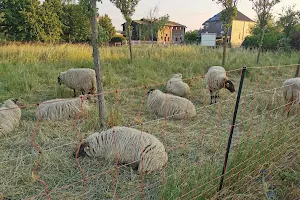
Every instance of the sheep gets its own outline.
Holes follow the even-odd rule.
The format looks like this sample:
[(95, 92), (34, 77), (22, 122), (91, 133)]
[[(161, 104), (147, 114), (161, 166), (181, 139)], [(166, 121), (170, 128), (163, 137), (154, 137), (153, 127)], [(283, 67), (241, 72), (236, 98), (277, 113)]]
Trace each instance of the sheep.
[(167, 82), (166, 88), (166, 92), (177, 96), (184, 97), (189, 97), (190, 93), (190, 88), (188, 84), (183, 82), (182, 79), (182, 74), (174, 74), (172, 78)]
[[(65, 99), (54, 99), (46, 101), (40, 104), (35, 114), (35, 119), (46, 120), (55, 120), (53, 121), (59, 120), (63, 120), (67, 119), (76, 118), (80, 112), (85, 110), (88, 109), (87, 97), (82, 97), (82, 104), (79, 97), (75, 98)], [(81, 111), (81, 107), (82, 105), (82, 109)]]
[(147, 106), (151, 113), (152, 113), (160, 117), (164, 117), (166, 115), (171, 118), (174, 119), (182, 119), (184, 118), (186, 113), (187, 113), (187, 117), (192, 117), (196, 116), (196, 111), (195, 107), (191, 101), (187, 99), (170, 94), (166, 94), (157, 89), (152, 89), (147, 92)]
[[(82, 157), (86, 156), (91, 157), (98, 157), (103, 158), (107, 160), (117, 159), (119, 162), (119, 164), (127, 164), (132, 166), (141, 173), (149, 173), (161, 169), (166, 165), (168, 158), (167, 153), (165, 149), (163, 144), (154, 136), (148, 133), (135, 129), (127, 127), (121, 126), (116, 126), (112, 128), (105, 131), (100, 132), (96, 132), (91, 135), (80, 145), (78, 153), (78, 157)], [(72, 154), (76, 157), (76, 151)]]
[(206, 87), (210, 92), (211, 97), (211, 101), (210, 104), (213, 104), (213, 97), (214, 99), (214, 103), (218, 102), (217, 101), (216, 99), (219, 97), (219, 93), (220, 89), (224, 88), (228, 89), (231, 93), (235, 92), (235, 88), (231, 80), (230, 81), (226, 75), (226, 72), (224, 68), (220, 66), (213, 66), (209, 68), (207, 73), (205, 75), (205, 81)]
[(93, 69), (85, 68), (72, 68), (64, 72), (61, 72), (59, 77), (58, 78), (58, 83), (59, 85), (64, 84), (68, 87), (74, 90), (74, 97), (76, 97), (76, 90), (77, 90), (81, 91), (82, 95), (87, 94), (95, 93), (97, 89), (95, 72)]
[(0, 109), (0, 136), (5, 135), (6, 135), (12, 131), (17, 127), (19, 126), (20, 122), (21, 114), (21, 110), (19, 106), (23, 106), (22, 105), (18, 100), (19, 99), (13, 99), (13, 98), (5, 101), (2, 105)]
[(295, 77), (297, 78), (292, 78), (285, 81), (284, 80), (283, 87), (283, 95), (286, 106), (287, 114), (289, 117), (290, 109), (293, 104), (300, 103), (300, 77)]

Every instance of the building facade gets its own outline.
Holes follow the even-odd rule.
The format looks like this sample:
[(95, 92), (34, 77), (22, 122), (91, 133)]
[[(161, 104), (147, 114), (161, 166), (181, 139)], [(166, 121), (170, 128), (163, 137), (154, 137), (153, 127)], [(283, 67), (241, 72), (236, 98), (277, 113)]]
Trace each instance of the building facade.
[[(242, 13), (238, 11), (236, 18), (233, 20), (231, 28), (229, 29), (227, 42), (231, 44), (232, 47), (239, 47), (247, 36), (251, 35), (251, 28), (254, 27), (255, 23), (253, 20), (246, 16)], [(216, 33), (217, 37), (218, 38), (222, 38), (222, 22), (220, 18), (221, 12), (214, 16), (203, 23), (203, 29), (200, 30), (200, 34), (203, 33)]]
[[(186, 26), (180, 24), (175, 22), (169, 21), (168, 21), (166, 25), (154, 35), (154, 41), (156, 41), (159, 43), (164, 43), (169, 44), (167, 43), (174, 44), (179, 44), (183, 42), (184, 43)], [(150, 26), (150, 21), (146, 19), (143, 19), (139, 20), (133, 20), (131, 24), (132, 28), (132, 35), (131, 39), (134, 40), (151, 40), (151, 36), (150, 35), (145, 37), (143, 34), (144, 28)], [(127, 32), (126, 29), (126, 23), (122, 24), (123, 29), (123, 33), (125, 36)]]

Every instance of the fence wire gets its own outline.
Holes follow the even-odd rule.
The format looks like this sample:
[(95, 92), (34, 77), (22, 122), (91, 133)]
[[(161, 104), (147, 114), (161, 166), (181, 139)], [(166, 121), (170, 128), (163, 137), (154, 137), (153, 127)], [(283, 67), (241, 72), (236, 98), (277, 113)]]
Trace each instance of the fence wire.
[[(231, 123), (235, 100), (235, 95), (223, 89), (217, 103), (210, 104), (210, 93), (204, 86), (204, 74), (182, 80), (187, 81), (194, 81), (191, 85), (191, 93), (187, 98), (194, 103), (197, 116), (193, 118), (188, 118), (189, 104), (185, 105), (184, 113), (168, 115), (168, 111), (170, 104), (169, 95), (165, 93), (165, 108), (163, 117), (152, 115), (147, 108), (147, 91), (151, 88), (161, 88), (167, 82), (131, 88), (127, 88), (96, 94), (90, 96), (104, 95), (108, 113), (107, 124), (113, 130), (120, 125), (135, 128), (141, 131), (140, 139), (137, 145), (144, 149), (142, 138), (143, 132), (149, 132), (161, 141), (166, 149), (165, 158), (166, 165), (160, 170), (147, 174), (143, 174), (144, 164), (144, 152), (141, 159), (124, 164), (118, 163), (121, 159), (115, 132), (113, 131), (116, 157), (112, 162), (96, 158), (78, 158), (80, 146), (86, 137), (95, 131), (101, 130), (95, 125), (98, 121), (95, 107), (86, 109), (83, 105), (87, 98), (80, 96), (80, 111), (70, 116), (71, 120), (51, 122), (40, 118), (40, 106), (67, 100), (60, 100), (35, 104), (30, 104), (18, 107), (26, 110), (35, 107), (38, 114), (36, 121), (25, 120), (13, 135), (0, 136), (0, 142), (4, 144), (0, 148), (1, 185), (0, 198), (43, 199), (73, 198), (90, 199), (102, 197), (106, 199), (194, 199), (237, 198), (245, 194), (249, 194), (249, 198), (259, 198), (270, 191), (276, 194), (277, 190), (265, 189), (264, 185), (269, 184), (274, 185), (280, 170), (274, 172), (274, 167), (280, 168), (299, 159), (299, 116), (300, 112), (299, 95), (295, 98), (287, 101), (283, 97), (283, 91), (288, 88), (292, 88), (297, 83), (282, 87), (283, 81), (293, 77), (296, 64), (288, 65), (256, 67), (248, 67), (233, 136), (233, 142), (231, 147), (222, 192), (217, 192), (229, 133), (232, 127)], [(241, 68), (225, 72), (229, 79), (233, 80), (237, 89)], [(130, 165), (140, 163), (142, 167), (140, 172), (135, 172)], [(174, 121), (173, 117), (184, 114), (183, 119)], [(262, 173), (272, 175), (271, 179), (262, 178)], [(294, 167), (300, 167), (298, 162)], [(72, 157), (73, 150), (76, 156)], [(27, 143), (29, 138), (31, 144)]]

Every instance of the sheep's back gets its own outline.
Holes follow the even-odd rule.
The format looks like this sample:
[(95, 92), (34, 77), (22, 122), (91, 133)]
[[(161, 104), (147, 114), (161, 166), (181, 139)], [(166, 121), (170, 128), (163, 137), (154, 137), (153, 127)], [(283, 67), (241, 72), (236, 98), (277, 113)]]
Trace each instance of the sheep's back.
[(192, 117), (196, 116), (196, 111), (195, 107), (191, 101), (187, 99), (181, 97), (163, 93), (160, 91), (155, 91), (154, 94), (150, 94), (150, 96), (148, 96), (147, 102), (148, 108), (150, 112), (160, 117), (165, 117), (166, 114), (168, 118), (178, 119), (182, 119), (185, 117), (185, 113), (188, 112), (188, 117)]
[(82, 111), (81, 109), (81, 105), (83, 110), (87, 110), (87, 102), (83, 100), (81, 104), (80, 102), (80, 98), (75, 98), (73, 99), (55, 99), (43, 102), (44, 103), (40, 104), (39, 108), (36, 112), (35, 117), (37, 119), (39, 115), (41, 120), (62, 120), (67, 119), (74, 118), (78, 117), (78, 114)]
[(69, 87), (69, 88), (76, 89), (82, 91), (82, 90), (86, 92), (91, 90), (95, 90), (96, 86), (96, 80), (95, 71), (92, 69), (84, 68), (80, 69), (69, 69), (64, 75), (63, 73), (62, 79), (65, 85)]
[[(90, 148), (89, 155), (97, 157), (98, 156), (103, 157), (107, 159), (113, 159), (118, 158), (120, 162), (129, 163), (137, 161), (138, 163), (143, 158), (148, 166), (156, 163), (154, 157), (162, 158), (162, 154), (165, 150), (163, 144), (155, 137), (148, 133), (137, 130), (132, 128), (124, 127), (114, 127), (106, 131), (99, 133), (95, 133), (87, 138)], [(147, 149), (155, 147), (151, 152), (147, 152)], [(143, 149), (145, 149), (144, 154)], [(149, 160), (149, 156), (151, 159)], [(152, 160), (151, 162), (148, 161)]]
[(212, 69), (210, 70), (209, 70), (205, 76), (205, 83), (207, 88), (213, 91), (219, 90), (219, 89), (223, 88), (226, 80), (227, 79), (226, 72), (222, 70)]
[(176, 78), (172, 78), (167, 82), (166, 91), (167, 92), (177, 96), (186, 97), (188, 96), (190, 92), (190, 88), (187, 83), (185, 83), (180, 79)]
[(21, 109), (16, 105), (13, 107), (8, 108), (2, 105), (2, 106), (0, 109), (0, 136), (3, 135), (7, 135), (17, 127), (19, 126), (21, 115)]
[(283, 87), (284, 85), (283, 91), (283, 95), (286, 103), (291, 102), (296, 100), (300, 100), (300, 78), (298, 77), (296, 78), (292, 78), (285, 81), (284, 80)]

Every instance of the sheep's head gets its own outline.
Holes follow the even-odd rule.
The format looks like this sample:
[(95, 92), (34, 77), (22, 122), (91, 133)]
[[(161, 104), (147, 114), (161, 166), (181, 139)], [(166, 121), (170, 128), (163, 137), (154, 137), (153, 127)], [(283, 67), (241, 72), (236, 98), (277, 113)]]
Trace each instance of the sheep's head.
[[(87, 142), (85, 142), (81, 144), (79, 149), (78, 156), (78, 157), (82, 157), (87, 156), (86, 150), (87, 152), (89, 149), (89, 143)], [(73, 154), (74, 157), (76, 157), (77, 148), (76, 150)]]
[(176, 74), (175, 75), (174, 73), (173, 78), (177, 78), (182, 79), (182, 74), (178, 73)]
[(147, 96), (148, 96), (156, 89), (151, 89), (147, 92)]
[(231, 93), (235, 92), (235, 88), (234, 85), (231, 80), (226, 80), (225, 84), (225, 88), (229, 90)]
[(58, 80), (58, 84), (61, 85), (62, 83), (62, 81), (59, 75)]

